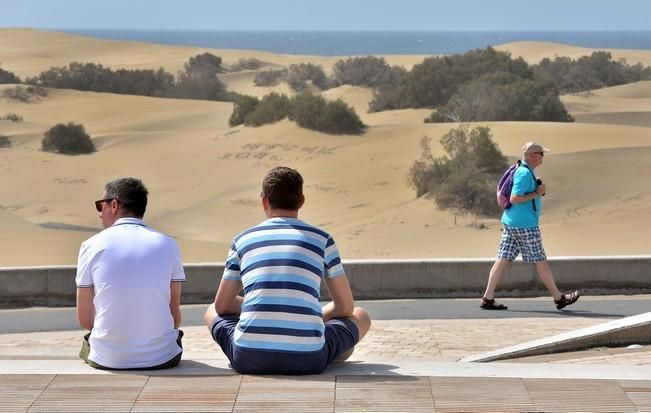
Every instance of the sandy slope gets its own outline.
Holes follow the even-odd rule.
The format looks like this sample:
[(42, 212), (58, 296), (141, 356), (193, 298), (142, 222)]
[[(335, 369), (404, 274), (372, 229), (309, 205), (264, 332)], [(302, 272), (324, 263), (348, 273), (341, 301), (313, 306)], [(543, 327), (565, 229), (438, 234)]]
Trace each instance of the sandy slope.
[[(75, 263), (79, 243), (93, 232), (45, 229), (36, 224), (55, 223), (97, 228), (99, 223), (91, 202), (101, 196), (103, 184), (116, 176), (137, 175), (147, 183), (151, 192), (147, 222), (178, 238), (186, 261), (222, 261), (233, 235), (263, 219), (259, 205), (260, 179), (267, 169), (280, 163), (298, 168), (305, 176), (307, 201), (302, 217), (332, 232), (346, 258), (480, 257), (493, 256), (499, 237), (498, 219), (478, 220), (436, 209), (431, 199), (418, 199), (405, 182), (410, 165), (420, 156), (420, 140), (425, 135), (433, 138), (433, 149), (440, 155), (439, 138), (454, 125), (423, 124), (429, 110), (406, 110), (367, 114), (365, 109), (373, 93), (369, 89), (345, 86), (323, 93), (329, 99), (340, 98), (354, 106), (369, 128), (363, 136), (331, 136), (302, 129), (287, 120), (260, 128), (227, 127), (232, 107), (230, 103), (164, 99), (51, 89), (49, 96), (38, 103), (24, 104), (0, 99), (0, 114), (13, 111), (25, 117), (22, 123), (0, 121), (0, 134), (10, 135), (13, 146), (0, 152), (0, 265), (56, 264)], [(632, 121), (626, 124), (502, 122), (488, 124), (500, 148), (509, 156), (516, 157), (524, 140), (536, 139), (553, 149), (538, 172), (549, 186), (542, 225), (549, 255), (642, 254), (650, 252), (648, 225), (651, 221), (651, 173), (647, 167), (651, 154), (651, 128)], [(130, 64), (134, 67), (180, 64), (197, 49), (93, 40), (47, 33), (54, 38), (52, 50), (45, 44), (37, 45), (42, 32), (19, 30), (0, 30), (0, 46), (4, 68), (21, 67), (21, 75), (48, 67), (48, 62), (82, 58), (117, 66)], [(648, 82), (597, 91), (587, 97), (569, 95), (563, 98), (577, 116), (648, 112), (651, 108)], [(94, 155), (64, 156), (40, 152), (40, 140), (45, 129), (62, 120), (83, 123), (99, 149)], [(219, 52), (228, 60), (254, 56), (274, 64), (302, 61), (333, 62), (337, 59), (277, 55), (255, 52)], [(229, 89), (251, 94), (253, 73), (242, 72), (223, 78)], [(12, 56), (5, 58), (4, 50), (22, 38), (25, 48), (12, 48)], [(418, 59), (410, 57), (401, 62), (406, 65)]]

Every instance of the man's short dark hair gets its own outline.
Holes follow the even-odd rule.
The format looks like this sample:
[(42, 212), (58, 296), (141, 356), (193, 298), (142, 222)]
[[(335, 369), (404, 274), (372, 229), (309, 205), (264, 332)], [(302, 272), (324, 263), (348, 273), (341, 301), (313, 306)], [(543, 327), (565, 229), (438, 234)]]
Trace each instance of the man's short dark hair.
[(108, 182), (105, 186), (106, 198), (113, 198), (119, 201), (120, 206), (125, 213), (132, 214), (136, 217), (142, 218), (146, 210), (148, 191), (143, 182), (139, 179), (131, 177), (124, 177)]
[(297, 210), (301, 207), (303, 192), (303, 179), (299, 172), (291, 168), (279, 166), (272, 169), (265, 175), (262, 185), (262, 194), (268, 198), (271, 209), (293, 210)]

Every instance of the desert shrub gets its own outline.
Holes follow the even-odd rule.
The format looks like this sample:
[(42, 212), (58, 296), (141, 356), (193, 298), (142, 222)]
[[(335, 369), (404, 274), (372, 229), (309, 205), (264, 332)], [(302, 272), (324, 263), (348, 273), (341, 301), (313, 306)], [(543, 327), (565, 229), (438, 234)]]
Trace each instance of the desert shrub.
[(328, 101), (325, 106), (324, 110), (321, 114), (319, 125), (320, 131), (332, 134), (360, 134), (364, 132), (365, 126), (353, 108), (349, 107), (341, 98), (334, 101)]
[(401, 83), (401, 100), (405, 107), (423, 108), (445, 105), (456, 92), (459, 86), (483, 75), (499, 72), (509, 73), (525, 79), (533, 79), (534, 75), (533, 71), (522, 58), (513, 59), (509, 53), (497, 51), (490, 47), (473, 50), (460, 55), (426, 58), (422, 63), (415, 65), (409, 73), (405, 75)]
[(9, 120), (9, 121), (18, 123), (23, 121), (23, 117), (22, 116), (12, 112), (9, 112), (4, 115), (5, 116), (0, 117), (0, 120)]
[(111, 93), (161, 97), (169, 96), (174, 88), (174, 76), (160, 68), (156, 70), (131, 70), (121, 69), (114, 71), (99, 64), (91, 63), (71, 62), (68, 66), (58, 67), (52, 67), (46, 71), (41, 72), (38, 76), (27, 79), (28, 84), (58, 88)]
[(116, 71), (104, 67), (100, 64), (73, 62), (63, 67), (53, 67), (35, 77), (26, 80), (33, 85), (89, 91), (161, 97), (171, 97), (195, 99), (234, 101), (237, 94), (227, 92), (222, 82), (218, 79), (217, 74), (224, 73), (221, 57), (216, 56), (209, 53), (203, 53), (190, 58), (184, 65), (184, 69), (178, 73), (178, 78), (160, 68), (156, 70), (134, 70), (120, 69)]
[(235, 72), (247, 70), (255, 70), (261, 67), (263, 63), (259, 59), (255, 58), (240, 58), (237, 63), (233, 64), (229, 68), (231, 72)]
[(0, 67), (0, 84), (15, 83), (21, 83), (21, 82), (20, 78), (13, 73), (9, 71), (5, 70)]
[(452, 96), (446, 105), (433, 112), (426, 122), (462, 122), (485, 121), (549, 121), (570, 122), (574, 119), (569, 115), (559, 98), (559, 92), (553, 81), (540, 79), (525, 79), (510, 73), (498, 72), (481, 76), (459, 87), (457, 92)]
[(26, 86), (18, 85), (12, 88), (6, 89), (3, 92), (3, 97), (4, 97), (10, 100), (13, 100), (25, 103), (30, 103), (38, 101), (47, 96), (48, 94), (47, 90), (39, 86)]
[(222, 96), (225, 91), (225, 87), (222, 82), (218, 79), (217, 74), (226, 72), (222, 66), (222, 58), (208, 53), (204, 53), (190, 58), (188, 62), (184, 64), (184, 70), (178, 74), (178, 79), (176, 85), (175, 96), (182, 98), (213, 100), (221, 100)]
[(239, 99), (235, 100), (233, 112), (229, 119), (229, 126), (236, 126), (244, 123), (247, 116), (251, 114), (255, 110), (259, 103), (259, 99), (257, 97), (249, 96), (245, 95), (240, 97)]
[(269, 70), (257, 72), (254, 79), (254, 85), (259, 87), (266, 86), (273, 86), (277, 85), (280, 81), (286, 80), (288, 71), (285, 69), (281, 69), (277, 70), (269, 69)]
[(335, 85), (349, 84), (358, 86), (375, 87), (386, 84), (397, 85), (406, 72), (404, 68), (397, 66), (392, 67), (387, 64), (384, 58), (380, 58), (373, 56), (355, 57), (337, 61), (333, 67), (332, 80)]
[(315, 87), (321, 90), (326, 90), (328, 87), (328, 83), (327, 78), (323, 69), (320, 65), (316, 65), (311, 63), (302, 63), (298, 64), (293, 64), (289, 66), (287, 77), (287, 82), (291, 89), (295, 91), (302, 91), (308, 87), (308, 82)]
[(45, 151), (66, 154), (85, 154), (95, 152), (95, 147), (89, 135), (86, 133), (83, 125), (70, 122), (67, 125), (62, 123), (56, 125), (46, 131), (42, 140), (42, 150)]
[(259, 126), (279, 121), (288, 116), (290, 109), (290, 99), (284, 94), (271, 93), (263, 97), (255, 109), (244, 118), (244, 124), (248, 126)]
[(8, 136), (0, 134), (0, 148), (6, 148), (11, 147), (11, 141), (10, 141)]
[(293, 97), (291, 103), (291, 108), (290, 119), (296, 121), (298, 125), (305, 128), (319, 131), (331, 134), (360, 134), (364, 132), (365, 126), (361, 121), (353, 108), (349, 107), (346, 103), (341, 100), (333, 101), (328, 101), (323, 97), (306, 92), (302, 92)]
[(430, 138), (424, 136), (421, 141), (422, 153), (420, 159), (414, 162), (408, 174), (408, 183), (416, 190), (417, 196), (432, 194), (440, 208), (452, 209), (477, 215), (488, 216), (500, 212), (495, 200), (495, 186), (500, 175), (507, 167), (507, 160), (493, 141), (489, 127), (477, 127), (470, 131), (467, 126), (463, 125), (455, 129), (452, 129), (441, 138), (440, 142), (446, 154), (437, 158), (432, 155)]
[(539, 76), (554, 81), (562, 93), (573, 93), (605, 87), (651, 79), (651, 67), (645, 67), (639, 63), (635, 65), (628, 65), (624, 59), (613, 61), (611, 53), (604, 51), (597, 51), (588, 56), (584, 56), (576, 60), (566, 57), (557, 57), (553, 60), (546, 58), (533, 68)]
[(375, 112), (398, 109), (402, 108), (401, 97), (402, 96), (401, 89), (397, 86), (389, 84), (385, 84), (374, 89), (372, 99), (369, 103), (369, 112)]

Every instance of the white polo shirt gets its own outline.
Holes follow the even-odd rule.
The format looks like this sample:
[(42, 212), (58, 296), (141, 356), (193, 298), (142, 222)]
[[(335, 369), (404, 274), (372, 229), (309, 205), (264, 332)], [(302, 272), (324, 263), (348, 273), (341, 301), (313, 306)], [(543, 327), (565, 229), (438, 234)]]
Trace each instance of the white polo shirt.
[(176, 342), (178, 335), (169, 306), (171, 296), (170, 283), (186, 281), (179, 249), (173, 239), (146, 226), (141, 219), (133, 218), (121, 218), (109, 227), (82, 243), (79, 254), (76, 282), (78, 288), (94, 287), (94, 301), (95, 312), (94, 325), (89, 339), (90, 347), (89, 359), (103, 366), (113, 368), (130, 368), (151, 367), (165, 363), (183, 351)]

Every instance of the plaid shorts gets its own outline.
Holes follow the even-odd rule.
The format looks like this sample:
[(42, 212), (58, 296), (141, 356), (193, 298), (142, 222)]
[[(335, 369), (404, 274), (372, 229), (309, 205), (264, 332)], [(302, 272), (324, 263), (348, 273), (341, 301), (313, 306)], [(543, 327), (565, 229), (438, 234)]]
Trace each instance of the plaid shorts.
[(521, 253), (524, 262), (538, 262), (547, 260), (542, 243), (541, 233), (539, 227), (527, 228), (517, 228), (503, 225), (502, 236), (497, 257), (501, 259), (512, 261)]

